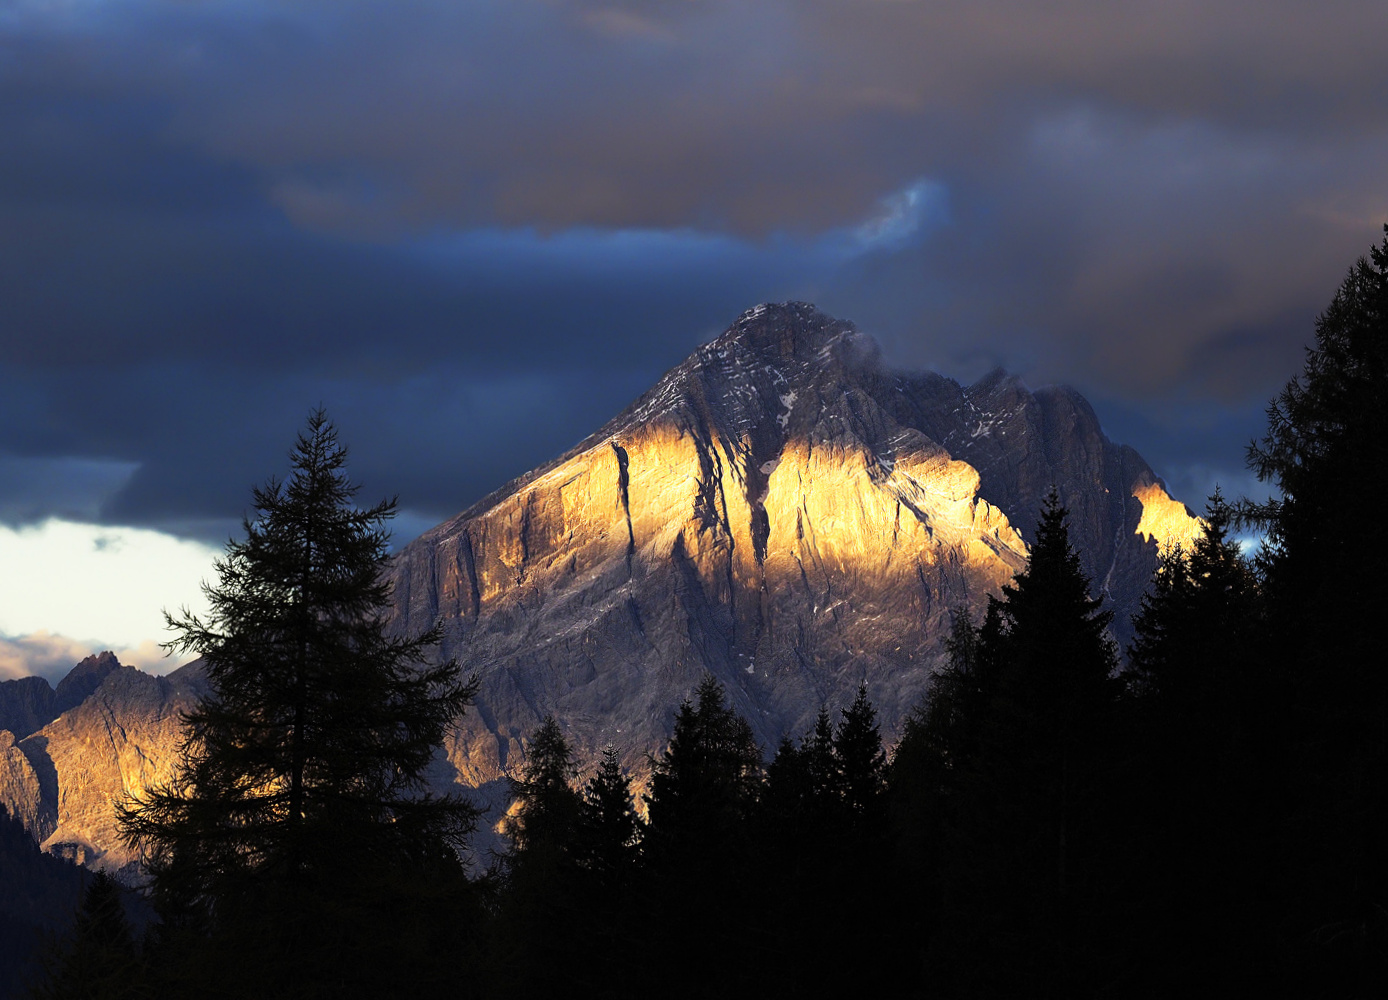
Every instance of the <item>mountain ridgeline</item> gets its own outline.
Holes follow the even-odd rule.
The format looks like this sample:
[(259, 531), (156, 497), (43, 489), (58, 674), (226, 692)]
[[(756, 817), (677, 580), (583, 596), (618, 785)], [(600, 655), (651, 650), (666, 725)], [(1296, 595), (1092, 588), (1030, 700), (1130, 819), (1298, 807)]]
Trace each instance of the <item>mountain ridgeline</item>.
[(708, 673), (719, 679), (763, 746), (808, 730), (822, 706), (845, 706), (864, 682), (890, 733), (920, 699), (942, 658), (952, 610), (965, 607), (980, 618), (988, 599), (1024, 567), (1045, 497), (1053, 485), (1066, 508), (1083, 569), (1115, 613), (1115, 637), (1124, 644), (1162, 545), (1188, 544), (1200, 525), (1133, 449), (1107, 440), (1091, 407), (1072, 388), (1048, 387), (1034, 392), (999, 370), (966, 388), (939, 374), (884, 369), (872, 339), (803, 303), (757, 306), (675, 368), (632, 405), (566, 454), (508, 484), (404, 548), (393, 566), (398, 629), (413, 634), (443, 619), (444, 651), (482, 679), (476, 712), (468, 713), (448, 755), (463, 782), (483, 786), (508, 771), (526, 736), (550, 713), (561, 719), (583, 760), (614, 743), (637, 775), (670, 733), (671, 711)]
[[(391, 563), (397, 634), (418, 634), (442, 620), (442, 651), (481, 680), (476, 705), (464, 714), (431, 778), (440, 791), (465, 785), (500, 806), (525, 755), (524, 742), (547, 715), (560, 719), (580, 761), (594, 760), (611, 743), (642, 787), (652, 758), (671, 736), (675, 707), (711, 673), (763, 748), (810, 730), (822, 707), (842, 708), (863, 684), (892, 738), (944, 662), (951, 612), (964, 606), (980, 620), (987, 602), (1023, 568), (1050, 488), (1065, 507), (1083, 570), (1114, 614), (1114, 636), (1124, 645), (1162, 546), (1190, 543), (1200, 525), (1133, 449), (1107, 440), (1089, 404), (1065, 386), (1031, 390), (999, 370), (966, 387), (940, 375), (887, 370), (871, 338), (805, 304), (757, 306), (671, 371), (635, 403), (563, 456), (521, 477), (407, 545)], [(159, 679), (119, 665), (110, 656), (85, 663), (55, 691), (36, 678), (0, 683), (0, 801), (47, 847), (115, 871), (135, 863), (115, 832), (114, 804), (173, 773), (180, 716), (203, 687), (196, 664)]]

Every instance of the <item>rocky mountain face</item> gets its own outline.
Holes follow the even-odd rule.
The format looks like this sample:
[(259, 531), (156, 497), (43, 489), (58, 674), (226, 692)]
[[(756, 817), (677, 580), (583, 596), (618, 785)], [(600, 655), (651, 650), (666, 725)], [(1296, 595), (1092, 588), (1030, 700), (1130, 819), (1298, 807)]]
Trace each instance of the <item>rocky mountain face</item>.
[(556, 714), (585, 759), (610, 741), (639, 776), (668, 735), (673, 710), (707, 671), (717, 676), (765, 746), (808, 729), (821, 705), (841, 708), (864, 682), (890, 733), (921, 698), (942, 659), (950, 612), (964, 606), (980, 617), (988, 598), (1022, 568), (1044, 498), (1053, 484), (1069, 510), (1071, 532), (1085, 569), (1116, 613), (1116, 637), (1123, 642), (1162, 544), (1189, 541), (1199, 524), (1163, 487), (1135, 450), (1108, 441), (1088, 403), (1065, 386), (1032, 390), (998, 370), (968, 388), (937, 374), (887, 371), (869, 337), (805, 304), (759, 306), (688, 358), (625, 411), (562, 457), (514, 481), (404, 548), (392, 566), (399, 630), (416, 633), (440, 618), (446, 627), (443, 651), (481, 678), (480, 697), (447, 750), (460, 781), (484, 788), (506, 773), (545, 714)]
[[(201, 673), (194, 664), (157, 678), (121, 663), (108, 651), (80, 662), (48, 696), (50, 714), (16, 730), (0, 729), (0, 801), (49, 852), (118, 872), (130, 870), (135, 859), (119, 841), (114, 808), (128, 795), (172, 778), (181, 728), (180, 713), (191, 707), (204, 690)], [(13, 702), (17, 691), (33, 688), (35, 679), (47, 689), (47, 682), (34, 677), (0, 683), (0, 706)]]
[[(1116, 613), (1116, 636), (1123, 641), (1162, 544), (1189, 541), (1199, 525), (1132, 449), (1108, 441), (1088, 403), (1067, 387), (1031, 390), (999, 370), (967, 388), (938, 374), (887, 371), (869, 337), (805, 304), (760, 305), (665, 376), (633, 405), (566, 454), (514, 481), (406, 546), (392, 562), (397, 631), (415, 634), (443, 620), (443, 651), (480, 679), (480, 697), (460, 722), (432, 776), (441, 789), (462, 783), (499, 805), (507, 774), (523, 758), (524, 742), (547, 714), (555, 714), (585, 761), (612, 742), (639, 779), (668, 735), (674, 710), (708, 671), (718, 677), (765, 747), (807, 730), (822, 705), (836, 711), (865, 683), (889, 734), (928, 689), (954, 609), (981, 611), (1023, 565), (1045, 495), (1053, 484), (1070, 511), (1071, 536), (1087, 572)], [(113, 804), (126, 794), (169, 776), (176, 754), (178, 715), (202, 688), (194, 665), (163, 678), (85, 661), (47, 697), (30, 680), (0, 684), (0, 719), (18, 721), (0, 737), (0, 799), (49, 847), (117, 870), (133, 862), (116, 837)]]

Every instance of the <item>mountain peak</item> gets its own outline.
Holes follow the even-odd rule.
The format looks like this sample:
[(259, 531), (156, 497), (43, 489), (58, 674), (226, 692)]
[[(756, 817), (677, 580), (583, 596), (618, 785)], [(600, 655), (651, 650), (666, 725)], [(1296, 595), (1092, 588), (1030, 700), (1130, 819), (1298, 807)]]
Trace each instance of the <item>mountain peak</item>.
[(860, 340), (872, 344), (871, 339), (860, 333), (854, 324), (825, 314), (809, 303), (793, 302), (764, 303), (746, 311), (721, 335), (702, 349), (700, 353), (714, 354), (734, 346), (742, 346), (769, 359), (810, 361), (824, 358), (825, 352)]
[(122, 665), (114, 653), (108, 650), (88, 657), (79, 662), (58, 684), (55, 690), (55, 712), (60, 714), (79, 704), (100, 686), (108, 675), (122, 669)]

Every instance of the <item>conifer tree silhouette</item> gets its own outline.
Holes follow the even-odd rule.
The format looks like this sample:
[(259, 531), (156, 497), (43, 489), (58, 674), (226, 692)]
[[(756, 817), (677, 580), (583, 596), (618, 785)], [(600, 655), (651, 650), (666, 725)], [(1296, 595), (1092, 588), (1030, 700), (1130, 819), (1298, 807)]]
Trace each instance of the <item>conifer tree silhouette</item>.
[(621, 881), (635, 860), (643, 824), (635, 810), (630, 778), (623, 770), (617, 748), (609, 743), (602, 752), (598, 768), (584, 786), (579, 812), (577, 841), (582, 864), (604, 881)]
[(977, 719), (937, 717), (936, 744), (946, 748), (965, 732), (977, 733), (956, 744), (969, 749), (949, 760), (952, 809), (938, 840), (942, 850), (938, 872), (944, 905), (926, 964), (942, 990), (1065, 996), (1085, 992), (1102, 973), (1094, 895), (1102, 880), (1101, 855), (1106, 841), (1104, 785), (1116, 695), (1116, 649), (1106, 630), (1111, 617), (1088, 592), (1089, 583), (1069, 542), (1065, 511), (1053, 489), (1044, 507), (1028, 566), (991, 606), (977, 638), (955, 647), (972, 659), (974, 676), (960, 670), (954, 681), (962, 710)]
[(842, 718), (834, 734), (833, 749), (841, 784), (844, 807), (852, 822), (865, 822), (874, 815), (884, 783), (886, 760), (875, 710), (868, 698), (866, 684), (860, 685), (854, 700), (842, 713)]
[(1292, 884), (1287, 897), (1294, 911), (1285, 918), (1301, 945), (1291, 953), (1302, 988), (1339, 996), (1372, 991), (1388, 977), (1388, 827), (1388, 682), (1376, 623), (1388, 598), (1388, 582), (1376, 560), (1365, 556), (1363, 533), (1344, 516), (1359, 503), (1375, 503), (1388, 492), (1388, 406), (1388, 224), (1383, 241), (1353, 265), (1315, 326), (1315, 344), (1307, 349), (1304, 368), (1269, 405), (1267, 434), (1249, 447), (1249, 464), (1262, 480), (1275, 484), (1282, 496), (1260, 504), (1243, 504), (1240, 513), (1266, 530), (1269, 544), (1261, 563), (1266, 574), (1268, 678), (1258, 693), (1269, 725), (1263, 755), (1283, 761), (1286, 816), (1282, 831)]
[[(1137, 791), (1118, 807), (1128, 814), (1133, 873), (1131, 885), (1143, 904), (1130, 920), (1142, 947), (1134, 952), (1143, 979), (1172, 989), (1196, 976), (1215, 988), (1234, 989), (1247, 984), (1248, 969), (1270, 964), (1267, 834), (1271, 819), (1258, 801), (1263, 768), (1253, 750), (1260, 725), (1257, 689), (1266, 677), (1265, 663), (1255, 653), (1264, 628), (1257, 576), (1230, 533), (1235, 513), (1217, 489), (1207, 505), (1203, 531), (1187, 552), (1179, 549), (1163, 554), (1151, 589), (1134, 619), (1135, 634), (1124, 679), (1128, 687), (1124, 759), (1129, 769), (1123, 783)], [(1197, 909), (1188, 905), (1192, 887), (1198, 887), (1202, 902)]]
[(522, 858), (528, 853), (566, 853), (571, 845), (575, 827), (579, 819), (581, 799), (571, 784), (577, 770), (574, 754), (555, 717), (549, 714), (528, 742), (520, 777), (510, 779), (511, 792), (520, 810), (506, 820), (506, 832), (513, 842), (515, 855)]
[(390, 589), (382, 574), (394, 499), (361, 510), (351, 503), (357, 489), (342, 470), (347, 456), (323, 410), (313, 412), (290, 455), (291, 474), (253, 490), (255, 513), (215, 565), (219, 583), (203, 586), (212, 609), (206, 618), (186, 612), (167, 618), (178, 635), (168, 647), (202, 655), (211, 692), (187, 714), (177, 777), (120, 808), (125, 840), (141, 850), (156, 903), (171, 932), (188, 931), (175, 953), (208, 958), (202, 977), (242, 977), (247, 995), (331, 993), (345, 982), (362, 989), (365, 970), (388, 971), (406, 951), (369, 932), (366, 911), (423, 913), (420, 897), (409, 894), (463, 880), (457, 852), (476, 823), (477, 809), (461, 798), (428, 794), (424, 774), (450, 725), (474, 695), (475, 683), (460, 680), (455, 662), (430, 665), (428, 651), (440, 640), (437, 628), (410, 639), (389, 633)]
[(77, 913), (74, 927), (64, 945), (51, 961), (47, 980), (33, 991), (34, 1000), (133, 1000), (145, 994), (144, 968), (125, 914), (121, 887), (108, 873), (97, 871), (88, 885)]

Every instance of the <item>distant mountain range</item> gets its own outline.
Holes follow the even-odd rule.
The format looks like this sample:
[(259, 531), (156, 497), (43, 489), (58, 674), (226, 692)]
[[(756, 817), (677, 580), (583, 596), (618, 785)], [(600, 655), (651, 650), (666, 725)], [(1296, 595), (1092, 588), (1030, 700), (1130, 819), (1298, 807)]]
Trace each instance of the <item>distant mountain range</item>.
[[(584, 760), (612, 742), (639, 779), (668, 734), (674, 709), (706, 673), (715, 674), (768, 750), (784, 735), (804, 733), (823, 704), (837, 710), (864, 682), (890, 733), (924, 694), (941, 659), (951, 611), (966, 607), (977, 615), (1023, 565), (1043, 500), (1053, 485), (1069, 510), (1071, 538), (1091, 579), (1115, 613), (1115, 637), (1123, 643), (1162, 544), (1188, 543), (1200, 525), (1133, 449), (1108, 441), (1086, 400), (1066, 386), (1031, 390), (999, 370), (966, 387), (938, 374), (888, 371), (871, 338), (803, 303), (758, 306), (680, 364), (626, 410), (564, 455), (513, 481), (405, 547), (392, 562), (397, 631), (414, 634), (443, 619), (443, 651), (481, 679), (479, 699), (451, 736), (432, 778), (441, 788), (461, 783), (496, 805), (504, 798), (504, 777), (524, 755), (524, 739), (552, 712)], [(202, 689), (196, 664), (163, 678), (149, 677), (104, 655), (81, 663), (54, 691), (34, 677), (0, 687), (0, 799), (48, 848), (118, 870), (133, 862), (114, 834), (113, 801), (171, 773), (181, 711)]]

